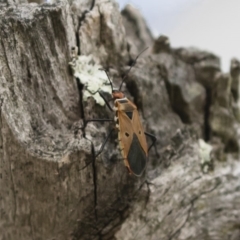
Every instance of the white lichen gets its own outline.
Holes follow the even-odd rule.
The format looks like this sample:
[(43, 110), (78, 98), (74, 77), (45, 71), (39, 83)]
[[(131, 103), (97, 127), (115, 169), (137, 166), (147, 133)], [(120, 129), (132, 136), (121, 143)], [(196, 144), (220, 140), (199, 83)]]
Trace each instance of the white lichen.
[(95, 61), (92, 55), (85, 56), (85, 55), (80, 56), (76, 55), (76, 49), (74, 49), (74, 53), (72, 55), (72, 61), (68, 63), (71, 67), (73, 71), (74, 76), (84, 85), (83, 94), (83, 101), (86, 101), (89, 97), (93, 97), (95, 99), (96, 103), (102, 106), (106, 105), (103, 99), (97, 91), (100, 91), (105, 92), (111, 94), (112, 90), (111, 89), (110, 83), (105, 72), (102, 70), (102, 66)]
[(199, 149), (199, 154), (201, 161), (201, 167), (203, 172), (206, 173), (210, 171), (208, 170), (212, 170), (213, 166), (213, 160), (211, 156), (211, 151), (212, 153), (213, 148), (210, 144), (206, 143), (203, 139), (199, 139), (198, 141)]

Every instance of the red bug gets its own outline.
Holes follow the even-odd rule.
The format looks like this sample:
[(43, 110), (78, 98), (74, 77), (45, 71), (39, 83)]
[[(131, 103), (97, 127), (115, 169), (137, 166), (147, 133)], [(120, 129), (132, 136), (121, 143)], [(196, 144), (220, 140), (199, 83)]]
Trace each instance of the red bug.
[[(102, 91), (98, 91), (101, 96), (110, 110), (115, 111), (115, 115), (114, 120), (116, 124), (116, 128), (118, 129), (118, 139), (121, 151), (125, 164), (130, 174), (140, 177), (144, 171), (147, 165), (148, 153), (151, 148), (156, 142), (156, 137), (151, 134), (144, 132), (144, 129), (140, 120), (139, 114), (136, 105), (123, 95), (125, 94), (120, 90), (127, 75), (130, 71), (134, 64), (132, 64), (127, 72), (123, 78), (121, 83), (119, 89), (114, 89), (111, 81), (108, 75), (107, 71), (105, 71), (109, 80), (112, 90), (112, 100), (114, 100), (114, 107), (112, 108), (101, 92)], [(99, 151), (96, 155), (97, 156), (101, 153), (104, 147), (112, 132), (110, 131)], [(106, 121), (114, 121), (111, 119), (95, 119), (91, 120), (87, 120), (86, 122), (93, 121), (105, 122)], [(146, 135), (152, 139), (152, 144), (148, 147), (146, 139)], [(137, 59), (141, 53), (137, 57), (134, 62), (135, 63)]]

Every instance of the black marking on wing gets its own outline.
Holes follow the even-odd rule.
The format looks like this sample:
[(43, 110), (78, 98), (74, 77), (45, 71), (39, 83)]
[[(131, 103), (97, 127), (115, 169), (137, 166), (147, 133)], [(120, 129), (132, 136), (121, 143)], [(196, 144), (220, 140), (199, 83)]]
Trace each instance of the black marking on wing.
[(125, 112), (126, 114), (129, 118), (130, 119), (132, 120), (133, 112), (132, 111), (130, 112)]
[(147, 161), (147, 157), (144, 151), (141, 146), (139, 141), (135, 133), (134, 132), (133, 138), (129, 151), (127, 158), (131, 170), (135, 175), (140, 176), (143, 172), (146, 166)]

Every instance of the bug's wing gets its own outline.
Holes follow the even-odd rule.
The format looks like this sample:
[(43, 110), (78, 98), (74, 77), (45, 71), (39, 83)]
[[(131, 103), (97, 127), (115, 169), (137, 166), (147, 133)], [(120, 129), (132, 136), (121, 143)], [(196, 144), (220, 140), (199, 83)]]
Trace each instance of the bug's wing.
[(148, 147), (145, 134), (144, 131), (144, 129), (141, 123), (141, 121), (137, 110), (135, 110), (133, 115), (132, 124), (134, 132), (136, 135), (144, 152), (145, 152), (146, 156), (148, 155)]
[(134, 132), (131, 119), (122, 111), (119, 111), (118, 113), (119, 127), (119, 131), (118, 136), (120, 144), (120, 146), (122, 150), (122, 154), (124, 158), (125, 159), (126, 159), (133, 139), (133, 134)]
[(137, 176), (141, 176), (142, 173), (145, 169), (147, 161), (147, 145), (143, 127), (142, 127), (137, 110), (133, 110), (132, 113), (131, 118), (124, 112), (120, 110), (118, 114), (120, 131), (119, 130), (119, 135), (120, 145), (123, 149), (122, 154), (125, 160), (125, 164), (128, 168), (130, 172)]
[(141, 176), (146, 167), (147, 161), (148, 152), (148, 148), (144, 131), (143, 127), (140, 120), (139, 115), (137, 110), (134, 110), (132, 119), (133, 133), (134, 131), (132, 143), (128, 154), (128, 159), (131, 170), (136, 176)]
[(137, 176), (141, 176), (144, 171), (146, 167), (147, 161), (147, 156), (142, 147), (135, 133), (133, 134), (133, 138), (127, 157), (127, 161), (130, 172)]

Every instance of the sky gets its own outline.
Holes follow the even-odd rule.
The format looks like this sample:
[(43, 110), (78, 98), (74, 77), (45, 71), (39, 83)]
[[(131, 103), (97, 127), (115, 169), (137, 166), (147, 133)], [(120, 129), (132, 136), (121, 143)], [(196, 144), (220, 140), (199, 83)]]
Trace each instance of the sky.
[(240, 0), (146, 0), (117, 0), (121, 9), (127, 4), (130, 4), (139, 9), (146, 20), (149, 27), (155, 37), (163, 34), (169, 37), (172, 47), (196, 47), (200, 49), (209, 51), (215, 54), (221, 58), (221, 67), (224, 72), (228, 72), (229, 70), (231, 58), (235, 57), (240, 59)]

